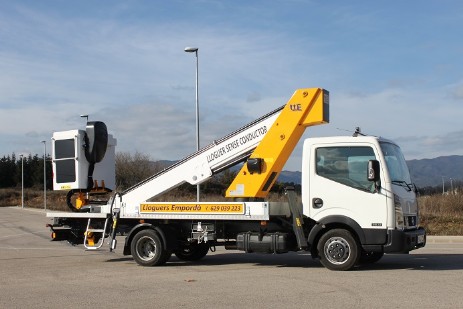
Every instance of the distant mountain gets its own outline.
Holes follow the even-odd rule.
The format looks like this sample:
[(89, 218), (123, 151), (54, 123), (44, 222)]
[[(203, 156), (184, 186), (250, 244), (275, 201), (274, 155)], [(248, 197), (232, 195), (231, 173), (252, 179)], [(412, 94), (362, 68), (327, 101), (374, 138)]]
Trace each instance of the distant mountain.
[(179, 161), (165, 160), (159, 160), (157, 161), (151, 162), (160, 169), (163, 169), (168, 167), (174, 164)]
[[(455, 155), (450, 156), (445, 156), (429, 159), (411, 160), (407, 161), (413, 182), (420, 188), (426, 187), (428, 186), (433, 187), (442, 185), (443, 179), (446, 187), (450, 187), (450, 178), (454, 183), (463, 181), (463, 156)], [(301, 182), (301, 171), (282, 171), (279, 176), (278, 181), (281, 182), (300, 184)], [(158, 161), (162, 166), (166, 167), (176, 162), (174, 161), (166, 161)]]
[(278, 179), (279, 182), (301, 184), (301, 180), (302, 174), (300, 171), (282, 171), (279, 176)]
[(410, 171), (413, 180), (418, 187), (435, 186), (442, 185), (443, 181), (444, 181), (446, 187), (450, 185), (450, 178), (453, 181), (463, 181), (463, 156), (455, 155), (450, 156), (443, 156), (432, 159), (411, 160), (407, 161)]

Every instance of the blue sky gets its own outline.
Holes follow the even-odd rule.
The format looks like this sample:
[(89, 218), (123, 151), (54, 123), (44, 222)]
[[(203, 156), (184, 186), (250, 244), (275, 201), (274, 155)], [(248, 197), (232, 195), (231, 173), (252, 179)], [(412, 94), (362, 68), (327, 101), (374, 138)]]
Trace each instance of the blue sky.
[[(15, 153), (43, 153), (42, 140), (50, 141), (52, 132), (85, 128), (85, 122), (79, 115), (90, 114), (90, 120), (103, 120), (118, 141), (118, 151), (147, 153), (154, 160), (162, 159), (173, 160), (181, 159), (195, 150), (195, 57), (183, 51), (186, 46), (199, 47), (201, 145), (204, 146), (285, 103), (297, 88), (322, 87), (330, 91), (330, 124), (307, 129), (304, 137), (350, 134), (357, 125), (366, 133), (383, 136), (397, 141), (408, 159), (432, 158), (444, 155), (463, 155), (463, 39), (463, 4), (459, 1), (217, 1), (213, 0), (193, 1), (14, 1), (0, 0), (0, 156)], [(291, 157), (285, 169), (300, 170), (301, 143)]]

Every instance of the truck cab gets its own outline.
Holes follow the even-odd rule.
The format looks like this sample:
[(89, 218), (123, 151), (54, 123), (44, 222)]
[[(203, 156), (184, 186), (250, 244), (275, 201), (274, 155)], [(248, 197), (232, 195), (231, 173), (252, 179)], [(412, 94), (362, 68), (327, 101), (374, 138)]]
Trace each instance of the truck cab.
[[(325, 236), (329, 230), (347, 230), (355, 237), (361, 248), (359, 260), (371, 261), (378, 260), (385, 252), (405, 253), (425, 245), (425, 230), (419, 227), (419, 220), (415, 186), (412, 182), (406, 162), (399, 146), (387, 139), (371, 136), (345, 136), (341, 137), (312, 138), (305, 140), (303, 149), (302, 184), (303, 215), (314, 220), (315, 224), (309, 235), (309, 243), (317, 244), (317, 249), (312, 251), (319, 255), (323, 264), (330, 264), (329, 268), (342, 267), (353, 250), (345, 239), (335, 233), (332, 237)], [(323, 237), (324, 241), (319, 241)]]

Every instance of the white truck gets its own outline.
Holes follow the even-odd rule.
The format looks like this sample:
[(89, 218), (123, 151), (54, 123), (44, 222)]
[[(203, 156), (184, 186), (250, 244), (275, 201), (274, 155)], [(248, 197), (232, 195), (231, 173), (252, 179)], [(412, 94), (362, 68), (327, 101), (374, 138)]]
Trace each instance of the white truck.
[[(83, 244), (89, 251), (101, 248), (107, 239), (110, 252), (116, 248), (116, 234), (125, 234), (123, 255), (132, 255), (137, 263), (144, 266), (163, 265), (174, 253), (179, 259), (193, 261), (201, 259), (217, 246), (244, 251), (277, 254), (292, 251), (308, 251), (330, 270), (349, 270), (360, 264), (377, 262), (385, 253), (406, 253), (426, 245), (426, 231), (420, 227), (415, 187), (411, 181), (408, 169), (400, 148), (394, 142), (379, 137), (356, 135), (341, 137), (311, 138), (304, 140), (302, 167), (302, 203), (298, 202), (295, 192), (289, 188), (286, 192), (289, 202), (267, 202), (266, 197), (306, 127), (329, 122), (329, 92), (320, 88), (297, 89), (287, 104), (222, 138), (125, 191), (115, 191), (114, 155), (116, 142), (102, 122), (88, 122), (86, 130), (74, 130), (54, 133), (52, 140), (53, 149), (54, 189), (68, 190), (67, 201), (72, 212), (50, 212), (46, 215), (54, 221), (49, 225), (54, 240), (66, 240), (74, 244)], [(244, 163), (225, 194), (231, 200), (226, 202), (150, 202), (152, 198), (184, 183), (196, 185), (208, 180), (213, 175), (239, 163)], [(111, 192), (107, 201), (97, 197), (106, 192)]]

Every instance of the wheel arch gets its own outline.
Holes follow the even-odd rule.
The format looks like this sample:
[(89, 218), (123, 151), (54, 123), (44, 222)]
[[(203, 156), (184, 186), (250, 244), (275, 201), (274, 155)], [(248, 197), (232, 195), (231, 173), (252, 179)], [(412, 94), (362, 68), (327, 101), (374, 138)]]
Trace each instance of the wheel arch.
[(365, 244), (365, 235), (363, 230), (358, 223), (354, 220), (348, 217), (344, 216), (335, 215), (326, 217), (319, 221), (317, 223), (310, 231), (308, 237), (308, 242), (310, 246), (312, 256), (317, 257), (318, 255), (317, 248), (318, 242), (322, 235), (328, 231), (334, 229), (343, 229), (347, 230), (356, 238), (360, 245)]
[[(131, 255), (131, 243), (135, 235), (139, 232), (146, 229), (151, 229), (157, 232), (161, 239), (164, 249), (176, 249), (176, 239), (175, 233), (172, 233), (173, 229), (167, 226), (156, 226), (150, 223), (140, 223), (132, 228), (126, 237), (123, 252), (124, 255)], [(170, 234), (167, 230), (171, 231)]]

